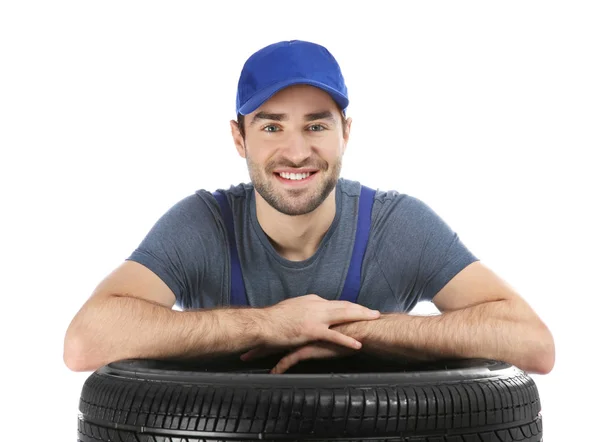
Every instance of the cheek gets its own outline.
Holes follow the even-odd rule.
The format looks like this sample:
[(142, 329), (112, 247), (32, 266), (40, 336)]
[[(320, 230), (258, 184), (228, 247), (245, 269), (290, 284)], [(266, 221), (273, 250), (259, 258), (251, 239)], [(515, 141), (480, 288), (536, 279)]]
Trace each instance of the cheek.
[(276, 164), (273, 162), (274, 156), (273, 151), (268, 149), (263, 146), (256, 143), (250, 144), (246, 144), (246, 150), (245, 154), (246, 159), (251, 165), (257, 169), (263, 169), (268, 168), (270, 164)]
[(274, 137), (270, 137), (259, 134), (254, 133), (251, 135), (247, 135), (246, 140), (246, 147), (248, 151), (253, 158), (263, 157), (268, 157), (272, 151), (276, 150), (278, 146), (281, 146), (281, 141), (276, 140)]
[(331, 138), (327, 140), (323, 140), (323, 143), (319, 146), (321, 147), (320, 151), (322, 156), (329, 159), (333, 159), (337, 158), (343, 154), (344, 150), (344, 145), (343, 140), (337, 138)]

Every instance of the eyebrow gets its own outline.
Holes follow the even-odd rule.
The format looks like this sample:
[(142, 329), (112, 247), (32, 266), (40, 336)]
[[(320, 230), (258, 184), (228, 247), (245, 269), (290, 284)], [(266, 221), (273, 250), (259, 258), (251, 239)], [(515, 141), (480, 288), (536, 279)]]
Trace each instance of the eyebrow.
[[(279, 113), (270, 113), (261, 111), (256, 114), (253, 118), (249, 125), (250, 126), (261, 120), (286, 121), (290, 118), (287, 114)], [(324, 119), (335, 123), (335, 120), (333, 116), (332, 112), (327, 110), (319, 112), (306, 114), (304, 117), (305, 121), (312, 121)]]

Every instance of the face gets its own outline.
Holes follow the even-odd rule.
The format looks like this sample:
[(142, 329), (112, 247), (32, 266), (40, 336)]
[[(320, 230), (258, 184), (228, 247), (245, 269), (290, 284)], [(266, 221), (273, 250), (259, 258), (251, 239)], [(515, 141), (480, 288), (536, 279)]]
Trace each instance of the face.
[[(246, 159), (251, 180), (258, 194), (271, 206), (283, 214), (294, 216), (310, 213), (320, 206), (336, 186), (341, 171), (343, 155), (348, 141), (351, 119), (347, 119), (347, 127), (345, 133), (342, 124), (342, 116), (336, 104), (328, 93), (318, 88), (305, 85), (295, 85), (278, 92), (254, 112), (245, 116), (245, 140), (241, 137), (235, 121), (231, 121), (233, 138), (239, 154)], [(305, 172), (301, 174), (287, 174), (294, 172)]]

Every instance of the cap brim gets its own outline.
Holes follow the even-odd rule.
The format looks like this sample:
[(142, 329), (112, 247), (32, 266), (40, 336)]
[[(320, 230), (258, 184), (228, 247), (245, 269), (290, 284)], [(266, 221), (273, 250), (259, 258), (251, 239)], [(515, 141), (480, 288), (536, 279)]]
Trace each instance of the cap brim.
[(348, 97), (320, 82), (303, 78), (293, 78), (282, 82), (276, 83), (258, 92), (253, 96), (239, 109), (239, 114), (246, 115), (253, 112), (261, 106), (266, 101), (279, 91), (287, 87), (298, 84), (304, 84), (314, 86), (319, 88), (330, 94), (335, 102), (339, 105), (342, 110), (345, 111), (349, 103)]

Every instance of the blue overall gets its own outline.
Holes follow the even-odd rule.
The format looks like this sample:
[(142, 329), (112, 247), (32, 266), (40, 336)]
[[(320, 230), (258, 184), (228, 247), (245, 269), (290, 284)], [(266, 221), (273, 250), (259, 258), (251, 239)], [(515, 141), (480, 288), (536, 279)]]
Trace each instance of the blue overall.
[[(359, 202), (359, 209), (356, 234), (351, 260), (343, 290), (339, 299), (356, 303), (360, 287), (362, 264), (370, 232), (371, 222), (371, 211), (376, 191), (365, 186), (361, 186), (361, 192)], [(230, 306), (250, 307), (243, 280), (239, 257), (237, 250), (233, 225), (233, 216), (225, 194), (219, 191), (212, 193), (219, 203), (226, 227), (229, 241), (231, 263)]]

